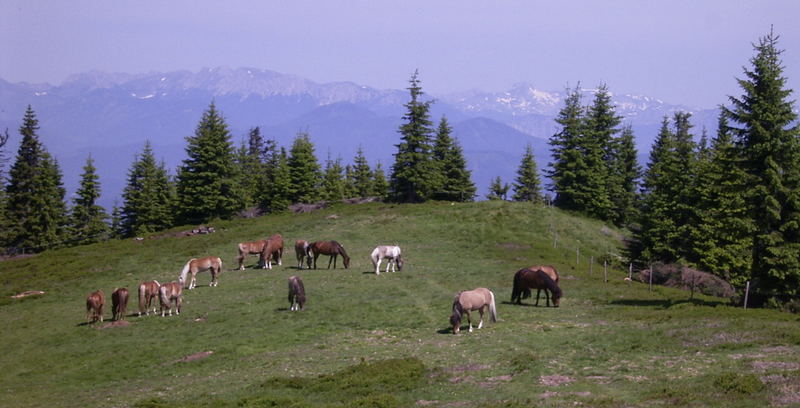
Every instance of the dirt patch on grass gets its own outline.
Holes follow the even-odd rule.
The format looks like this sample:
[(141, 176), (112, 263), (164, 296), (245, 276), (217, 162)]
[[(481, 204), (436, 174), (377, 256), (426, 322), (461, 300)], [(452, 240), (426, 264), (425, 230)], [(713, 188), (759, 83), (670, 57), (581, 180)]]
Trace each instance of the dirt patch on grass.
[(774, 392), (770, 399), (771, 405), (776, 406), (796, 406), (800, 405), (800, 377), (794, 376), (789, 377), (782, 375), (772, 375), (761, 377), (760, 380), (774, 390)]
[(477, 384), (481, 387), (486, 388), (493, 388), (497, 386), (501, 383), (511, 381), (513, 377), (510, 375), (500, 375), (502, 376), (490, 377), (486, 379), (486, 381), (480, 382)]
[(188, 362), (200, 360), (208, 357), (214, 353), (213, 351), (203, 351), (205, 352), (200, 352), (189, 355), (182, 358), (176, 361), (177, 362)]
[(459, 373), (482, 370), (490, 368), (490, 365), (474, 364), (468, 364), (466, 365), (449, 367), (444, 370), (451, 373)]
[(571, 377), (567, 376), (559, 375), (552, 375), (548, 376), (541, 376), (539, 379), (539, 384), (547, 386), (559, 386), (571, 383), (575, 381), (575, 379)]
[(132, 324), (127, 321), (123, 320), (119, 320), (117, 321), (112, 322), (101, 324), (103, 325), (96, 326), (96, 329), (102, 329), (115, 328), (126, 327)]
[(753, 364), (753, 368), (755, 372), (759, 373), (763, 373), (767, 371), (775, 370), (786, 371), (794, 371), (800, 369), (800, 364), (793, 362), (764, 361), (754, 361)]
[(539, 395), (539, 397), (544, 399), (561, 396), (574, 396), (587, 397), (591, 396), (591, 392), (586, 391), (582, 392), (561, 392), (547, 391)]

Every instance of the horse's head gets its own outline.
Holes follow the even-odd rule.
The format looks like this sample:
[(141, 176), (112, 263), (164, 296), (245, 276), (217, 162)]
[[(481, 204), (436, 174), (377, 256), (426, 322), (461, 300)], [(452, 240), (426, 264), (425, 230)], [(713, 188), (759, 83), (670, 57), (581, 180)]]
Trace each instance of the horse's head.
[(344, 266), (346, 269), (349, 268), (350, 260), (349, 256), (348, 256), (345, 254), (343, 254), (343, 262)]
[(450, 323), (452, 327), (453, 334), (458, 334), (460, 330), (461, 322), (461, 314), (457, 312), (454, 312), (450, 317)]
[(404, 262), (401, 256), (398, 256), (396, 259), (397, 270), (402, 271), (403, 264)]
[(556, 290), (552, 290), (552, 297), (551, 299), (553, 302), (554, 307), (559, 307), (560, 301), (561, 296), (562, 298), (562, 291), (556, 285)]

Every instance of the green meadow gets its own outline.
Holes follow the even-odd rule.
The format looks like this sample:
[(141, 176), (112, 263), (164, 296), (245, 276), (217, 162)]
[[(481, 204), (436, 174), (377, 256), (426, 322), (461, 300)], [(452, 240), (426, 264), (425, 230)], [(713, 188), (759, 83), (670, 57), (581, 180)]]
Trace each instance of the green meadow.
[[(0, 345), (0, 406), (9, 407), (350, 407), (560, 407), (564, 406), (611, 407), (755, 407), (800, 405), (800, 317), (772, 310), (734, 308), (727, 301), (678, 290), (624, 281), (628, 267), (620, 262), (623, 231), (552, 208), (507, 202), (483, 202), (463, 204), (435, 203), (416, 205), (371, 204), (339, 205), (315, 212), (213, 222), (215, 234), (123, 240), (53, 251), (0, 263)], [(225, 267), (218, 287), (209, 287), (209, 273), (198, 274), (198, 288), (185, 292), (181, 316), (136, 317), (136, 288), (142, 280), (172, 281), (190, 257), (221, 256)], [(564, 297), (559, 308), (535, 307), (531, 298), (521, 306), (508, 304), (514, 271), (533, 264), (553, 264), (559, 269)], [(447, 322), (455, 293), (481, 286), (495, 292), (499, 320), (471, 333), (452, 334)], [(297, 270), (293, 246), (295, 239), (340, 241), (352, 258), (350, 269), (327, 269), (327, 256), (320, 257), (317, 270)], [(282, 265), (269, 270), (255, 269), (256, 257), (248, 257), (245, 271), (236, 270), (236, 243), (264, 238), (281, 232), (287, 245)], [(406, 264), (401, 272), (376, 275), (368, 255), (377, 244), (400, 244)], [(132, 293), (126, 324), (110, 324), (110, 294), (115, 287), (127, 287)], [(288, 312), (287, 278), (293, 274), (303, 277), (308, 299), (305, 311)], [(85, 297), (98, 288), (106, 293), (105, 323), (85, 324)], [(46, 294), (13, 300), (10, 296), (26, 290), (43, 290)], [(612, 261), (604, 283), (602, 260)]]

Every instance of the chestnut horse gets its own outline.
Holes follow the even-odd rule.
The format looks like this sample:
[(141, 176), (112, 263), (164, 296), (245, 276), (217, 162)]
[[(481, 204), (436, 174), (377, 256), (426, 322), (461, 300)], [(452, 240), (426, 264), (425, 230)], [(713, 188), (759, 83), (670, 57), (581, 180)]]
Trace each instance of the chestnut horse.
[(309, 254), (309, 242), (304, 240), (297, 240), (295, 243), (295, 250), (298, 263), (298, 269), (303, 269), (303, 264), (304, 260), (307, 262), (309, 270), (311, 267), (311, 257)]
[(105, 300), (103, 291), (99, 288), (98, 290), (89, 294), (86, 300), (86, 313), (87, 323), (91, 323), (99, 321), (103, 323), (103, 308)]
[(144, 282), (140, 284), (138, 289), (139, 301), (139, 311), (138, 315), (140, 316), (144, 313), (149, 316), (149, 309), (152, 304), (153, 308), (153, 313), (156, 314), (156, 306), (155, 304), (158, 300), (160, 283), (154, 280), (152, 281)]
[(401, 255), (401, 250), (399, 246), (378, 246), (372, 251), (371, 256), (372, 261), (375, 268), (375, 274), (379, 275), (380, 264), (383, 259), (387, 259), (387, 263), (385, 272), (388, 273), (391, 265), (393, 271), (402, 270), (403, 262)]
[(222, 261), (219, 257), (213, 256), (208, 256), (208, 257), (197, 259), (193, 258), (188, 261), (187, 262), (182, 270), (179, 278), (182, 282), (186, 283), (187, 274), (191, 272), (191, 280), (189, 284), (189, 289), (191, 290), (195, 287), (196, 277), (197, 273), (202, 272), (206, 270), (210, 271), (212, 280), (209, 286), (218, 286), (217, 275), (221, 273), (222, 267)]
[(350, 257), (346, 253), (342, 245), (335, 241), (317, 241), (310, 244), (309, 249), (309, 254), (313, 254), (313, 259), (314, 269), (316, 269), (317, 258), (321, 255), (330, 255), (328, 269), (330, 268), (332, 261), (334, 269), (336, 268), (336, 260), (338, 255), (342, 255), (344, 267), (349, 268)]
[(236, 260), (239, 262), (239, 270), (245, 270), (244, 264), (243, 266), (245, 255), (258, 255), (260, 256), (268, 240), (258, 240), (260, 241), (246, 242), (238, 243), (237, 247), (239, 255)]
[[(550, 304), (550, 293), (552, 293), (553, 306), (558, 308), (562, 295), (562, 291), (553, 279), (542, 269), (532, 270), (528, 268), (524, 268), (516, 272), (514, 277), (511, 301), (512, 303), (516, 301), (517, 304), (521, 304), (521, 300), (531, 296), (530, 288), (544, 289), (546, 296), (546, 303), (549, 308)], [(538, 292), (536, 305), (538, 307)]]
[(296, 276), (291, 276), (288, 280), (288, 299), (291, 305), (290, 308), (291, 311), (303, 310), (306, 299), (303, 282), (300, 277)]
[(264, 266), (261, 267), (271, 269), (272, 259), (276, 259), (279, 266), (283, 263), (281, 260), (284, 246), (283, 237), (279, 234), (274, 234), (267, 239), (265, 245), (264, 245), (260, 254), (259, 263)]
[(165, 311), (169, 310), (169, 315), (172, 316), (172, 305), (174, 304), (176, 311), (176, 315), (180, 314), (182, 299), (182, 292), (185, 282), (181, 279), (176, 282), (169, 282), (164, 284), (159, 287), (159, 293), (161, 316), (165, 317)]
[(129, 292), (126, 288), (118, 288), (113, 291), (112, 296), (112, 307), (113, 321), (124, 320), (125, 314), (126, 314)]
[(473, 290), (460, 292), (454, 299), (450, 321), (454, 335), (460, 331), (462, 315), (466, 312), (469, 324), (469, 332), (473, 332), (473, 328), (471, 324), (470, 311), (478, 310), (480, 314), (480, 321), (477, 329), (481, 329), (483, 325), (484, 308), (488, 308), (492, 322), (496, 322), (497, 318), (494, 295), (489, 289), (480, 287)]

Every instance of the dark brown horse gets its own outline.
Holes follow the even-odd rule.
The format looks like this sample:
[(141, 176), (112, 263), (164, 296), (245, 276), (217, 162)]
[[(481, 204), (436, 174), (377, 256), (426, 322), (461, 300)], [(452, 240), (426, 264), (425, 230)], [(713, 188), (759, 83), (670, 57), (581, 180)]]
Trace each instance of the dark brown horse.
[(296, 276), (291, 276), (288, 280), (288, 299), (291, 305), (289, 310), (295, 311), (304, 309), (304, 305), (306, 298), (303, 282), (300, 277)]
[(486, 288), (477, 288), (473, 290), (460, 292), (454, 299), (450, 321), (454, 335), (459, 333), (460, 329), (462, 316), (466, 312), (469, 324), (469, 332), (473, 331), (470, 315), (470, 311), (478, 310), (480, 314), (480, 321), (477, 329), (483, 328), (483, 321), (484, 309), (488, 309), (492, 322), (496, 322), (497, 318), (494, 296), (492, 292)]
[(96, 322), (99, 320), (101, 323), (103, 320), (103, 308), (105, 300), (103, 291), (99, 288), (98, 290), (89, 294), (86, 300), (86, 314), (87, 322), (90, 323)]
[[(562, 291), (554, 280), (542, 269), (532, 270), (528, 268), (524, 268), (516, 272), (514, 277), (511, 301), (520, 304), (522, 299), (528, 298), (532, 295), (530, 289), (535, 288), (539, 290), (545, 289), (547, 306), (550, 307), (550, 293), (552, 293), (553, 306), (558, 308), (562, 295)], [(538, 306), (538, 291), (537, 298), (536, 306)]]
[(139, 301), (139, 317), (144, 313), (148, 316), (150, 307), (152, 304), (154, 316), (156, 313), (156, 304), (154, 303), (158, 301), (160, 283), (154, 280), (152, 281), (144, 282), (140, 284), (138, 289)]
[(184, 284), (183, 279), (176, 282), (169, 282), (161, 285), (159, 289), (161, 314), (163, 318), (165, 315), (165, 311), (169, 311), (169, 315), (172, 316), (172, 305), (174, 304), (176, 311), (176, 315), (179, 315), (181, 310), (182, 296), (182, 292)]
[(311, 264), (312, 260), (309, 254), (309, 242), (304, 240), (297, 240), (295, 243), (295, 250), (298, 263), (298, 269), (303, 269), (303, 264), (305, 259), (309, 269), (311, 268)]
[(277, 260), (278, 265), (282, 265), (282, 258), (284, 243), (282, 236), (279, 234), (274, 234), (267, 239), (260, 255), (259, 263), (263, 265), (262, 267), (265, 268), (272, 269), (271, 263), (273, 259)]
[(335, 241), (316, 241), (309, 245), (309, 253), (313, 255), (313, 259), (314, 269), (316, 269), (317, 258), (321, 255), (328, 255), (330, 256), (328, 268), (333, 264), (334, 270), (336, 267), (336, 260), (338, 255), (342, 255), (344, 267), (349, 269), (350, 258), (346, 253), (342, 245)]
[(126, 313), (129, 294), (128, 288), (118, 288), (113, 291), (112, 296), (112, 307), (113, 319), (116, 321), (124, 319)]

